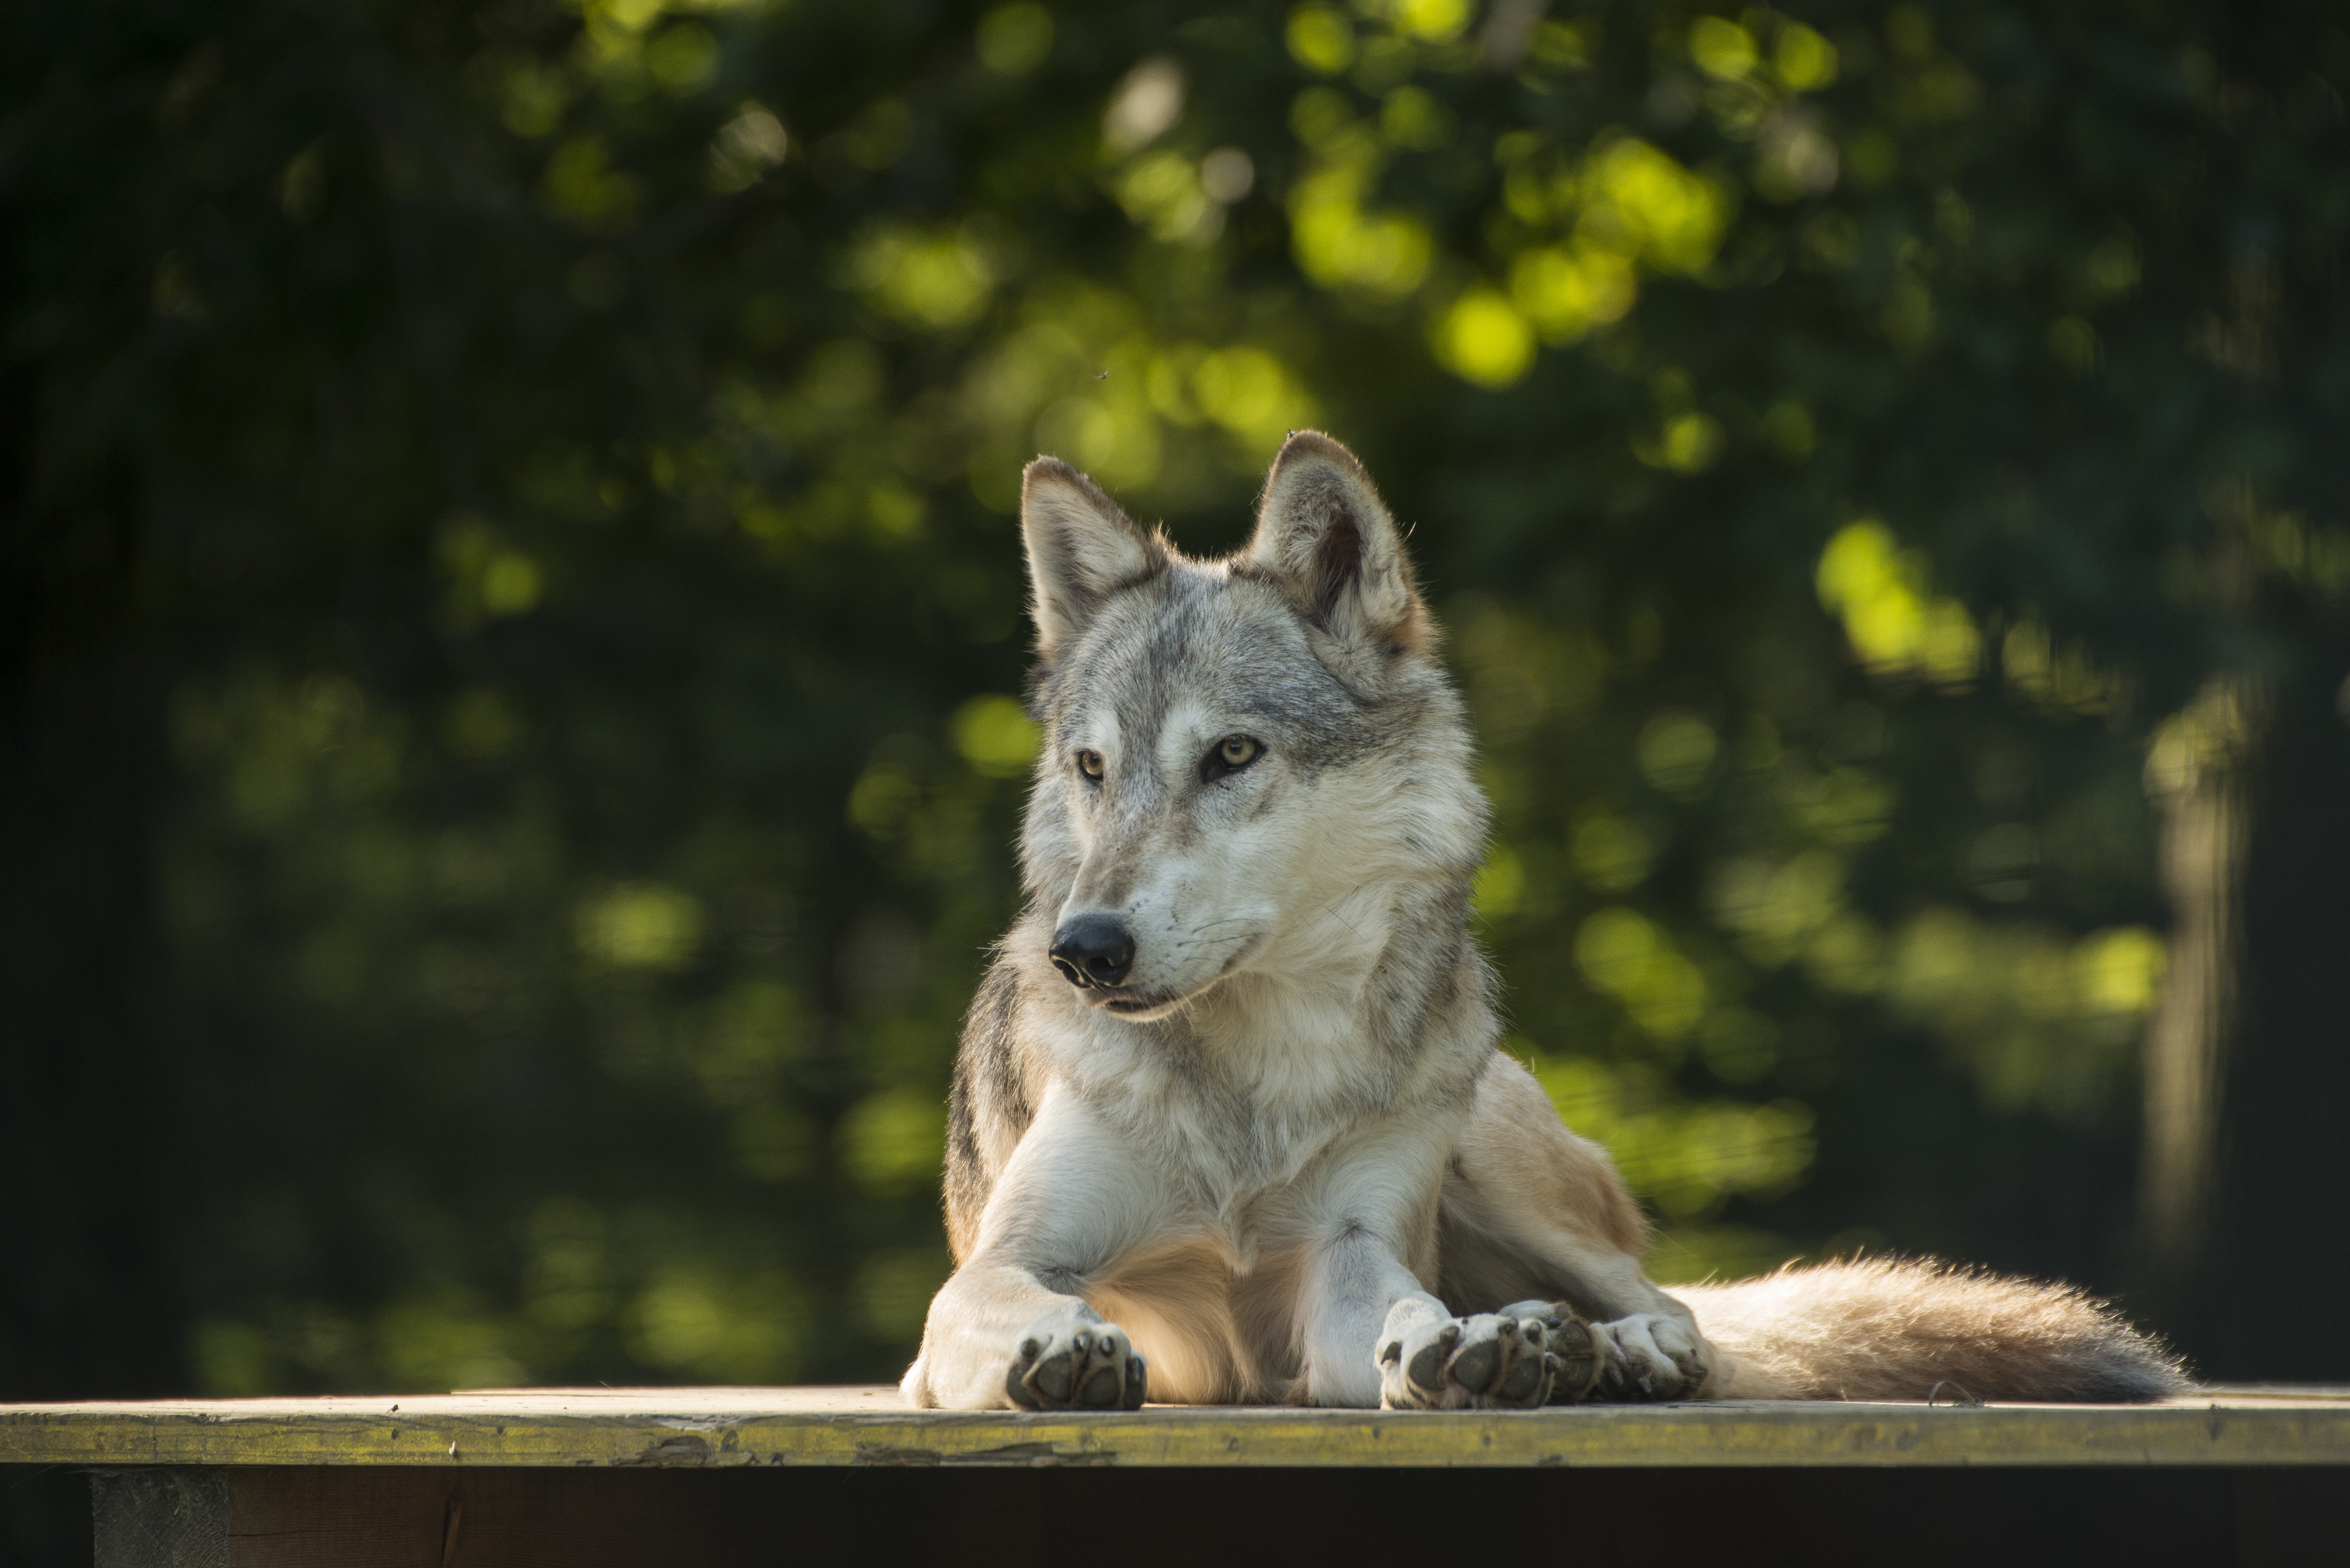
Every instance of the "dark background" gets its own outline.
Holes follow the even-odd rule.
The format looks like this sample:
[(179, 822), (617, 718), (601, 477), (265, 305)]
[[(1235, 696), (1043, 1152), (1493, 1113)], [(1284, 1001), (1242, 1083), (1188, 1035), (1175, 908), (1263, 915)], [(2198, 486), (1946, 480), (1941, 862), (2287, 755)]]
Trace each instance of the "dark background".
[(2341, 251), (2350, 223), (2350, 33), (2318, 4), (1825, 5), (1729, 15), (1670, 4), (978, 7), (910, 1), (31, 2), (0, 31), (0, 1398), (894, 1377), (947, 1263), (934, 1195), (942, 1096), (960, 1009), (1017, 896), (1008, 849), (1029, 753), (1015, 476), (1037, 450), (1070, 457), (1195, 551), (1230, 547), (1282, 432), (1315, 424), (1361, 452), (1412, 535), (1479, 724), (1498, 829), (1480, 919), (1508, 981), (1513, 1038), (1577, 1127), (1607, 1140), (1662, 1226), (1652, 1266), (1667, 1281), (1864, 1250), (1927, 1252), (2081, 1281), (2120, 1300), (2219, 1377), (2345, 1377), (2346, 1034), (2334, 984), (2350, 947), (2350, 556)]

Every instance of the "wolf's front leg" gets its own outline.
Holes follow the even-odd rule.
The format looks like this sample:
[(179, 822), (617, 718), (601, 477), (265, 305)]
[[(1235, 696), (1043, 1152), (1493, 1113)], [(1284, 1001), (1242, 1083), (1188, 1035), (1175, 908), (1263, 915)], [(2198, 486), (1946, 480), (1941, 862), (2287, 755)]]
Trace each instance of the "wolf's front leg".
[(1454, 1316), (1421, 1297), (1398, 1301), (1383, 1329), (1377, 1351), (1383, 1407), (1432, 1409), (1526, 1407), (1581, 1398), (1600, 1376), (1603, 1352), (1589, 1327), (1554, 1303), (1526, 1302), (1503, 1307), (1495, 1313)]
[(1382, 1403), (1379, 1367), (1374, 1355), (1384, 1325), (1399, 1312), (1431, 1318), (1443, 1316), (1444, 1309), (1399, 1258), (1404, 1248), (1384, 1225), (1347, 1217), (1332, 1224), (1333, 1234), (1315, 1251), (1299, 1303), (1305, 1354), (1302, 1384), (1294, 1397), (1314, 1407), (1375, 1407)]
[(1543, 1404), (1562, 1375), (1583, 1376), (1582, 1362), (1568, 1375), (1558, 1352), (1590, 1348), (1542, 1304), (1458, 1318), (1422, 1283), (1422, 1273), (1433, 1273), (1435, 1197), (1440, 1189), (1449, 1127), (1397, 1127), (1381, 1129), (1334, 1162), (1318, 1185), (1324, 1231), (1301, 1284), (1300, 1314), (1305, 1367), (1298, 1396), (1313, 1405), (1416, 1408), (1508, 1407)]
[(952, 1277), (933, 1302), (921, 1353), (900, 1386), (916, 1405), (953, 1408), (1139, 1409), (1147, 1393), (1147, 1366), (1119, 1327), (1104, 1320), (1080, 1298), (1053, 1291), (1026, 1268), (977, 1257)]
[(1156, 1210), (1150, 1189), (1109, 1135), (1074, 1096), (1051, 1093), (989, 1198), (972, 1251), (934, 1298), (920, 1352), (900, 1386), (917, 1406), (955, 1408), (1138, 1408), (1145, 1398), (1148, 1369), (1122, 1330), (1103, 1319), (1081, 1298), (1080, 1283), (1120, 1257), (1149, 1225)]

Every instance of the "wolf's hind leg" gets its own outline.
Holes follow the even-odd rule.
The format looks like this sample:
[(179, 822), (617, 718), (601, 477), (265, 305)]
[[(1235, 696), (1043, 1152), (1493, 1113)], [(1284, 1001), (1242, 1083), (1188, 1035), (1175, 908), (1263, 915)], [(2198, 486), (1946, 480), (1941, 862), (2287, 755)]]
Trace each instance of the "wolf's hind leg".
[(1707, 1345), (1693, 1324), (1681, 1317), (1659, 1314), (1641, 1314), (1591, 1327), (1597, 1364), (1596, 1380), (1581, 1397), (1605, 1401), (1667, 1400), (1702, 1397), (1712, 1382), (1717, 1354)]

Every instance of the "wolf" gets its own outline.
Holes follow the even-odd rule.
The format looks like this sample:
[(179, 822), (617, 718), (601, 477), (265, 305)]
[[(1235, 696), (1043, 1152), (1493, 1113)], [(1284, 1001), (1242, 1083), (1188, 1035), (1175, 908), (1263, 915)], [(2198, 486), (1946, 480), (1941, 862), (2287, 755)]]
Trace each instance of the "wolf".
[(2186, 1386), (2179, 1364), (2105, 1306), (2074, 1291), (1923, 1262), (1854, 1262), (1669, 1293), (1645, 1276), (1646, 1220), (1603, 1149), (1568, 1130), (1529, 1071), (1499, 1048), (1495, 977), (1470, 932), (1470, 893), (1488, 835), (1470, 731), (1396, 523), (1358, 462), (1335, 440), (1309, 431), (1286, 441), (1264, 481), (1251, 543), (1226, 560), (1192, 560), (1130, 520), (1087, 475), (1049, 456), (1025, 469), (1021, 510), (1036, 638), (1032, 708), (1044, 733), (1020, 844), (1027, 905), (998, 947), (969, 1014), (951, 1086), (943, 1196), (955, 1270), (934, 1299), (902, 1393), (918, 1407), (1128, 1410), (1150, 1400), (1431, 1409), (1518, 1407), (1595, 1399), (1922, 1398), (1944, 1384), (1982, 1399), (2153, 1400)]

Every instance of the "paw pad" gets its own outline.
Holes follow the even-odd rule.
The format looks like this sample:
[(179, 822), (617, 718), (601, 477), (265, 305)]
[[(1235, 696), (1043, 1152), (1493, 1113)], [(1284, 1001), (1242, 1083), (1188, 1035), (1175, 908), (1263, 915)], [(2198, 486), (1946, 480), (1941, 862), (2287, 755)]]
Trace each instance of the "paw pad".
[(1014, 1406), (1026, 1409), (1139, 1409), (1147, 1395), (1147, 1370), (1143, 1356), (1134, 1351), (1116, 1325), (1100, 1324), (1080, 1307), (1057, 1311), (1035, 1324), (1020, 1337), (1005, 1377), (1005, 1395)]

